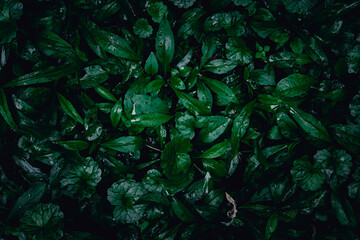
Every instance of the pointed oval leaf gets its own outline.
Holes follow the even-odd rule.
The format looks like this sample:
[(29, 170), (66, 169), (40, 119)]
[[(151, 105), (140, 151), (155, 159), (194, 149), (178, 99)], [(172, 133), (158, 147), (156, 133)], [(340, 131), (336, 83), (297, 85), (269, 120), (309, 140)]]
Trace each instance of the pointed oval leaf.
[(175, 87), (171, 86), (177, 96), (185, 107), (192, 113), (196, 115), (210, 115), (211, 113), (209, 109), (202, 103), (198, 100), (176, 89)]
[(164, 74), (165, 75), (166, 75), (174, 55), (175, 45), (173, 33), (171, 29), (170, 25), (166, 18), (164, 18), (160, 24), (159, 29), (157, 33), (156, 40), (156, 55), (159, 61), (163, 68)]
[(108, 90), (105, 88), (101, 86), (97, 86), (93, 88), (95, 89), (94, 90), (102, 97), (110, 101), (117, 102), (117, 100), (115, 96)]
[(184, 222), (191, 222), (195, 221), (195, 217), (194, 216), (186, 206), (179, 200), (175, 197), (172, 197), (172, 201), (173, 200), (171, 204), (175, 214), (178, 218)]
[(89, 143), (86, 142), (81, 140), (71, 140), (67, 141), (60, 141), (54, 142), (59, 145), (60, 145), (66, 149), (71, 150), (79, 150), (79, 151), (87, 149), (89, 147)]
[(229, 141), (226, 141), (219, 143), (213, 146), (201, 154), (198, 158), (216, 158), (222, 155), (226, 152), (228, 147), (230, 146), (230, 142)]
[(76, 121), (82, 124), (84, 124), (84, 122), (82, 118), (78, 113), (74, 107), (69, 100), (66, 99), (62, 94), (58, 93), (57, 94), (58, 98), (61, 106), (65, 112), (67, 114)]
[(120, 58), (128, 59), (133, 60), (141, 60), (138, 56), (129, 45), (127, 41), (117, 35), (110, 32), (105, 31), (101, 30), (95, 30), (95, 29), (91, 31), (93, 37), (97, 43), (98, 44), (106, 51)]
[(201, 79), (203, 79), (210, 89), (214, 92), (221, 98), (226, 100), (227, 103), (227, 100), (229, 104), (231, 102), (235, 103), (238, 103), (238, 101), (233, 91), (225, 84), (220, 81), (217, 80), (204, 77)]
[(238, 63), (234, 62), (230, 60), (220, 59), (216, 59), (214, 60), (213, 60), (204, 66), (205, 69), (210, 72), (217, 74), (223, 74), (227, 73), (231, 71), (236, 67), (238, 66)]
[(31, 187), (26, 191), (17, 199), (12, 208), (8, 216), (8, 220), (9, 220), (14, 216), (19, 215), (27, 210), (39, 202), (44, 193), (46, 189), (46, 183), (40, 183)]
[(244, 107), (234, 120), (232, 129), (231, 140), (231, 144), (234, 152), (237, 152), (239, 147), (240, 140), (245, 134), (249, 126), (250, 122), (250, 116), (252, 113), (254, 102), (251, 102), (245, 106)]
[(122, 99), (119, 99), (114, 105), (111, 110), (110, 117), (111, 123), (114, 128), (116, 128), (120, 121), (122, 115), (123, 109), (122, 103)]
[(157, 74), (158, 70), (158, 63), (154, 53), (152, 52), (151, 52), (147, 60), (146, 59), (145, 68), (146, 73), (150, 75), (154, 75)]
[(11, 113), (7, 102), (6, 95), (3, 89), (0, 89), (0, 113), (4, 119), (7, 124), (12, 128), (13, 128), (17, 125), (16, 124), (11, 115)]
[(58, 66), (53, 66), (37, 71), (21, 76), (5, 84), (4, 87), (29, 86), (28, 85), (43, 83), (51, 82), (57, 80), (61, 78), (69, 75), (77, 71), (80, 67), (79, 65), (71, 64), (64, 64), (66, 65)]
[(147, 114), (143, 114), (139, 116), (132, 118), (130, 121), (132, 124), (144, 127), (157, 127), (165, 123), (174, 117), (165, 114), (159, 113), (149, 113)]
[(275, 93), (283, 97), (295, 97), (306, 93), (315, 82), (316, 81), (312, 78), (306, 75), (298, 74), (292, 74), (281, 80), (277, 84), (275, 88)]
[(85, 75), (79, 79), (80, 85), (83, 89), (95, 87), (109, 79), (108, 73), (104, 70), (102, 68), (100, 65), (95, 65), (93, 66), (89, 66), (85, 68), (84, 67), (85, 73)]
[(120, 152), (128, 153), (133, 152), (140, 149), (142, 145), (142, 141), (141, 137), (135, 136), (126, 136), (124, 137), (120, 137), (111, 141), (104, 143), (103, 143), (100, 145)]

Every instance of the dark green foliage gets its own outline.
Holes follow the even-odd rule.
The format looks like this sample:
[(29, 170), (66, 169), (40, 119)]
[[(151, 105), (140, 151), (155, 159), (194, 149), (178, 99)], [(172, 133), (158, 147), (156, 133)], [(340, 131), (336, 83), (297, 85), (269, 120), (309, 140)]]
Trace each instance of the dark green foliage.
[(55, 0), (0, 0), (0, 239), (42, 240), (99, 239), (189, 240), (208, 239), (230, 240), (243, 239), (267, 240), (298, 239), (359, 239), (360, 201), (360, 22), (358, 16), (360, 1), (307, 0)]

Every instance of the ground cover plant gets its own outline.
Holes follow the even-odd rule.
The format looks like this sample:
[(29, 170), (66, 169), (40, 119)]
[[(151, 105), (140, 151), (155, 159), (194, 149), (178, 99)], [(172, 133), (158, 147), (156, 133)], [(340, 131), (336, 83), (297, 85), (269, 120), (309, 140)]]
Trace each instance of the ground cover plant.
[(360, 20), (358, 16), (360, 1), (308, 0), (294, 1), (284, 0), (63, 0), (1, 0), (0, 5), (0, 217), (0, 239), (56, 240), (61, 239), (257, 239), (358, 239), (360, 188), (360, 164), (359, 160), (360, 134)]

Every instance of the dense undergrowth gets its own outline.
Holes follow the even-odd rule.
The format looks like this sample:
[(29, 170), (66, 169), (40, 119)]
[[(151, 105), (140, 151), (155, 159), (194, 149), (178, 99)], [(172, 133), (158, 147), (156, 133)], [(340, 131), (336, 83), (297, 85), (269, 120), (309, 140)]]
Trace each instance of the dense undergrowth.
[(360, 214), (360, 164), (359, 160), (360, 134), (360, 20), (358, 16), (360, 1), (308, 0), (295, 1), (285, 0), (252, 1), (246, 0), (1, 0), (0, 5), (0, 159), (0, 239), (23, 239), (46, 240), (69, 239), (278, 239), (359, 239), (357, 231)]

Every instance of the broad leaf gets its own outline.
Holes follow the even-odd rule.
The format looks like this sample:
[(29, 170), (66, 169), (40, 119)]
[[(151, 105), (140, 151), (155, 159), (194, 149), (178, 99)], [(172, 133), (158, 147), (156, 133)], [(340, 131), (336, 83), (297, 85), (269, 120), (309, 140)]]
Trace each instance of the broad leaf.
[(120, 152), (122, 152), (127, 153), (136, 151), (140, 149), (142, 145), (142, 140), (140, 137), (134, 136), (126, 136), (124, 137), (120, 137), (111, 141), (104, 143), (103, 143), (100, 145)]
[(164, 20), (160, 23), (159, 29), (156, 36), (156, 55), (159, 61), (163, 68), (164, 75), (166, 75), (172, 61), (174, 55), (175, 45), (174, 37), (169, 23), (166, 19), (162, 19)]
[(113, 33), (102, 30), (94, 30), (96, 29), (92, 30), (92, 35), (96, 42), (106, 51), (120, 58), (128, 59), (133, 60), (140, 60), (136, 53), (131, 48), (126, 40), (125, 40), (117, 35), (113, 34)]

